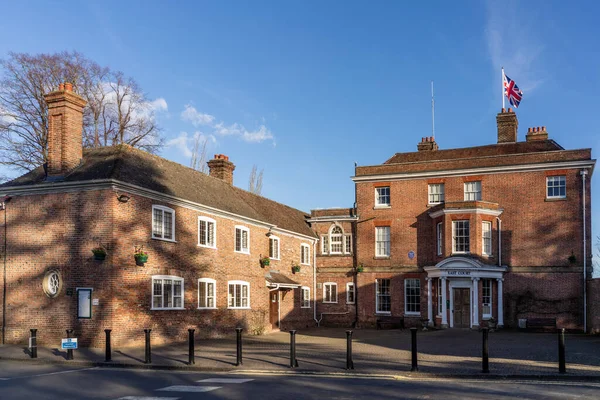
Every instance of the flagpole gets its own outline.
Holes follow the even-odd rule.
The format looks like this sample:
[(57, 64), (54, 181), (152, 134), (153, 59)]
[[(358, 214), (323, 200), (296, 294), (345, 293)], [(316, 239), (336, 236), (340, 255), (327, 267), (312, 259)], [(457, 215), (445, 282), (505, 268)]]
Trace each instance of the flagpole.
[(432, 136), (435, 141), (435, 131), (434, 112), (434, 92), (433, 81), (431, 81), (431, 85), (432, 103), (431, 101), (432, 107)]
[(502, 77), (501, 81), (502, 89), (501, 93), (502, 95), (502, 108), (505, 109), (505, 104), (504, 87), (504, 79), (505, 81), (504, 75), (504, 71), (503, 66), (501, 69), (502, 73)]

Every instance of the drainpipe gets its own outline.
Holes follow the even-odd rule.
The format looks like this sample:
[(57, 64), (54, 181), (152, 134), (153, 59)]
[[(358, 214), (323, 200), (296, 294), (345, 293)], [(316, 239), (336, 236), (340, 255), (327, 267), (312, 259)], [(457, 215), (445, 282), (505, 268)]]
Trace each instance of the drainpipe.
[(319, 241), (319, 239), (315, 239), (313, 242), (313, 315), (314, 313), (313, 318), (315, 322), (316, 322), (318, 326), (320, 321), (317, 318), (317, 291), (316, 284), (317, 286), (316, 277), (316, 262), (317, 244)]
[(4, 247), (3, 251), (4, 255), (3, 272), (3, 293), (2, 306), (3, 310), (2, 317), (2, 344), (5, 345), (6, 327), (6, 294), (7, 286), (6, 282), (7, 276), (7, 209), (6, 204), (11, 200), (11, 196), (5, 196), (1, 204), (1, 207), (4, 211)]
[(582, 178), (583, 191), (582, 192), (582, 207), (583, 229), (583, 319), (584, 333), (588, 332), (587, 331), (587, 290), (586, 286), (587, 282), (587, 276), (586, 272), (587, 266), (587, 252), (586, 217), (586, 177), (589, 171), (585, 170), (580, 171)]
[[(351, 223), (352, 230), (353, 252), (353, 271), (354, 297), (355, 315), (355, 319), (353, 324), (353, 328), (357, 328), (359, 323), (358, 302), (358, 276), (357, 272), (358, 262), (358, 254), (357, 227), (358, 219)], [(353, 216), (357, 218), (357, 186), (355, 182), (355, 200), (353, 206)], [(354, 163), (355, 169), (355, 177), (356, 175), (357, 162)]]
[(502, 266), (501, 259), (501, 226), (502, 222), (500, 218), (498, 217), (496, 217), (498, 225), (498, 266)]

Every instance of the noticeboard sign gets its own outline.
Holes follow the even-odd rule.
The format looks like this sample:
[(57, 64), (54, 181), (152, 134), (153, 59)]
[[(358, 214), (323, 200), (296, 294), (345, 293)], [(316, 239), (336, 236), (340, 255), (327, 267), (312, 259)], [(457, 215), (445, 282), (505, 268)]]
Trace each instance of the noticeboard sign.
[(78, 347), (78, 343), (77, 338), (63, 338), (65, 339), (61, 339), (61, 347), (63, 350), (68, 349), (77, 349)]

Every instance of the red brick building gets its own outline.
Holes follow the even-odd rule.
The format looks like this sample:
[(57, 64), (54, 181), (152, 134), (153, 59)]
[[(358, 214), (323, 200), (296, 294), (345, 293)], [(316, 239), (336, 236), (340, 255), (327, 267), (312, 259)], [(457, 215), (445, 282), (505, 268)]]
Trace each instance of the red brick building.
[[(153, 342), (183, 340), (189, 328), (195, 328), (200, 336), (217, 336), (241, 326), (256, 334), (276, 328), (291, 329), (314, 325), (314, 305), (311, 292), (314, 285), (314, 248), (317, 240), (303, 212), (232, 186), (235, 165), (220, 154), (209, 162), (210, 176), (126, 145), (82, 151), (82, 111), (86, 102), (73, 92), (70, 85), (62, 86), (46, 96), (49, 107), (48, 164), (0, 186), (0, 194), (10, 197), (3, 212), (6, 220), (1, 233), (5, 247), (2, 311), (3, 343), (25, 342), (31, 328), (37, 328), (40, 343), (59, 343), (67, 328), (73, 328), (82, 345), (98, 346), (103, 343), (105, 329), (111, 329), (115, 344), (120, 345), (143, 341), (143, 329), (152, 328)], [(92, 250), (99, 247), (106, 251), (105, 260), (96, 260)], [(143, 265), (133, 255), (141, 250), (149, 257)]]
[[(423, 138), (416, 152), (395, 154), (381, 165), (357, 167), (353, 179), (356, 186), (356, 210), (314, 210), (310, 220), (321, 241), (317, 256), (318, 282), (329, 291), (348, 292), (348, 287), (355, 289), (350, 296), (356, 307), (358, 319), (346, 296), (338, 295), (337, 302), (324, 301), (318, 304), (317, 314), (325, 313), (325, 321), (342, 324), (357, 322), (362, 326), (374, 326), (377, 321), (392, 317), (402, 318), (405, 325), (417, 326), (424, 322), (437, 327), (478, 327), (489, 323), (491, 317), (499, 326), (518, 327), (519, 320), (530, 318), (555, 318), (559, 327), (582, 329), (584, 324), (584, 265), (590, 278), (591, 247), (590, 178), (595, 164), (590, 149), (566, 150), (549, 138), (545, 127), (529, 128), (525, 141), (517, 141), (518, 116), (509, 109), (498, 114), (497, 144), (460, 149), (440, 150), (433, 138)], [(339, 251), (338, 228), (354, 235), (353, 244)]]
[[(375, 326), (378, 320), (401, 321), (406, 325), (475, 328), (489, 323), (492, 318), (501, 326), (516, 327), (523, 318), (556, 317), (558, 327), (582, 329), (584, 324), (584, 269), (591, 273), (590, 177), (595, 164), (590, 149), (566, 150), (549, 138), (545, 128), (529, 129), (525, 141), (517, 142), (517, 116), (510, 110), (498, 114), (497, 144), (441, 151), (433, 138), (423, 138), (416, 152), (395, 154), (381, 165), (355, 167), (356, 199), (353, 208), (313, 210), (310, 215), (233, 186), (234, 164), (222, 154), (209, 161), (209, 176), (126, 145), (82, 151), (82, 112), (85, 102), (67, 83), (45, 97), (49, 106), (48, 164), (0, 186), (4, 198), (2, 299), (2, 340), (7, 343), (25, 342), (31, 328), (38, 328), (40, 343), (58, 343), (66, 328), (73, 328), (83, 345), (101, 346), (105, 329), (111, 329), (116, 346), (143, 341), (143, 329), (152, 328), (154, 341), (184, 340), (188, 328), (195, 328), (200, 336), (219, 336), (240, 325), (254, 335), (274, 329), (298, 329), (314, 325)], [(91, 249), (103, 248), (106, 258), (99, 261)], [(146, 253), (147, 261), (133, 255)]]

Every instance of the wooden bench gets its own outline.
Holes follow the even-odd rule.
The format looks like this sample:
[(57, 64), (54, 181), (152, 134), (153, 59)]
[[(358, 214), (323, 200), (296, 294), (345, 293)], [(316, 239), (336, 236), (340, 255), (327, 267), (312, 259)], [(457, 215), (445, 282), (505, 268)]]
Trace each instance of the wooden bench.
[(556, 330), (556, 318), (527, 318), (526, 327), (529, 330)]
[(376, 328), (377, 330), (384, 329), (404, 329), (404, 317), (381, 316), (377, 319)]

